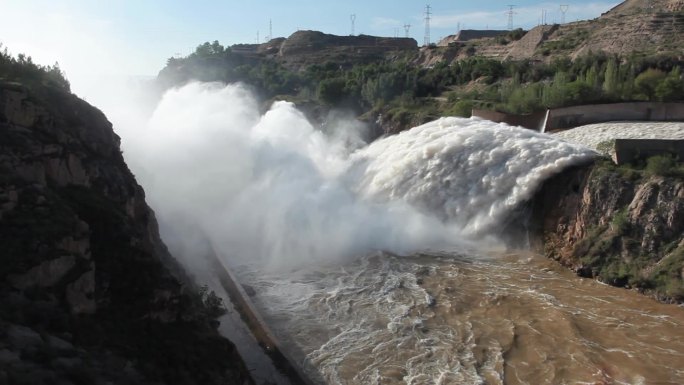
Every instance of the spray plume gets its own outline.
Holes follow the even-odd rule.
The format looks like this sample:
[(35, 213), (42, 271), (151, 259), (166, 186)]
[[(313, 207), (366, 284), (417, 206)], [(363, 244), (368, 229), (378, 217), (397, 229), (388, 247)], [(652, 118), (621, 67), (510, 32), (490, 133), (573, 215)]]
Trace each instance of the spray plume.
[(166, 93), (142, 131), (122, 130), (125, 155), (147, 192), (150, 203), (158, 213), (165, 241), (175, 250), (194, 250), (206, 236), (233, 261), (258, 261), (262, 266), (289, 267), (335, 262), (377, 250), (407, 253), (423, 249), (471, 248), (493, 230), (517, 204), (529, 198), (544, 178), (568, 166), (594, 157), (594, 152), (530, 131), (475, 119), (445, 118), (366, 145), (360, 140), (362, 127), (354, 121), (336, 121), (326, 133), (315, 129), (292, 103), (276, 102), (265, 114), (260, 115), (257, 101), (245, 87), (234, 85), (193, 83)]

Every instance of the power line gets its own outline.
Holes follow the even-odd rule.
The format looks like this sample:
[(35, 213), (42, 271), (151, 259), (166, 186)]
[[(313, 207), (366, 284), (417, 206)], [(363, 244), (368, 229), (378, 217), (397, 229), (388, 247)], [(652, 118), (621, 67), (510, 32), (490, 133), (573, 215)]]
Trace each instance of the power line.
[(430, 22), (431, 10), (430, 12), (431, 7), (430, 5), (426, 5), (425, 18), (425, 28), (424, 45), (429, 47), (430, 43)]
[(547, 18), (548, 12), (546, 9), (542, 9), (541, 20), (540, 25), (547, 25)]
[(569, 5), (563, 4), (564, 5), (560, 5), (561, 17), (561, 24), (565, 24), (566, 16), (566, 12), (568, 11), (569, 7)]
[(513, 16), (517, 13), (513, 10), (516, 5), (508, 5), (509, 9), (507, 12), (508, 16), (508, 30), (513, 30)]
[(351, 25), (351, 36), (354, 36), (355, 34), (355, 26), (356, 14), (352, 14), (350, 15)]

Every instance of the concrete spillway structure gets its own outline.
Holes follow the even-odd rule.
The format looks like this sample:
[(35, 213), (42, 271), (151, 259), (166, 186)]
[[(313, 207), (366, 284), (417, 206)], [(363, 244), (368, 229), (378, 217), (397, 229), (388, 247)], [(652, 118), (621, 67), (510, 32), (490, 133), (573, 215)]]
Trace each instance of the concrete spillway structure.
[(503, 122), (510, 125), (519, 126), (543, 132), (548, 132), (568, 129), (589, 124), (619, 121), (658, 121), (663, 122), (684, 121), (684, 103), (636, 102), (623, 103), (584, 105), (551, 109), (524, 115), (512, 114), (495, 111), (476, 109), (471, 110), (473, 116), (496, 122)]
[(218, 255), (212, 246), (210, 253), (209, 258), (213, 271), (216, 275), (221, 285), (229, 296), (231, 301), (245, 323), (258, 343), (276, 367), (293, 384), (316, 385), (300, 368), (292, 357), (283, 350), (280, 343), (260, 315), (235, 276)]

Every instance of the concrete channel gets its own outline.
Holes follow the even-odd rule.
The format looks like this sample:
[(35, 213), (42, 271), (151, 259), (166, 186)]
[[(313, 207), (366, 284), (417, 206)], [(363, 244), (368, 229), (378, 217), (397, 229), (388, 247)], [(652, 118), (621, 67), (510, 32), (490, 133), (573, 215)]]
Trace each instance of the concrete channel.
[(222, 287), (228, 295), (234, 307), (263, 351), (271, 360), (276, 369), (293, 385), (317, 385), (317, 383), (310, 379), (291, 356), (283, 350), (281, 344), (266, 324), (247, 294), (231, 270), (223, 261), (212, 246), (209, 258), (212, 270), (218, 279)]

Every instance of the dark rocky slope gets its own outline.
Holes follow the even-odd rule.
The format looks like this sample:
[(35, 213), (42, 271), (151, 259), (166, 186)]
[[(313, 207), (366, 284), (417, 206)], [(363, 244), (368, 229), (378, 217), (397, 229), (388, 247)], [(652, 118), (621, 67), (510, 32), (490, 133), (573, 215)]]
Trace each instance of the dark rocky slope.
[(549, 180), (535, 198), (533, 218), (537, 218), (536, 229), (542, 238), (538, 245), (545, 255), (576, 271), (580, 276), (593, 277), (609, 284), (634, 288), (668, 302), (683, 302), (684, 297), (684, 179), (680, 176), (661, 176), (642, 170), (624, 166), (618, 167), (605, 159), (590, 166), (571, 169)]
[(98, 110), (63, 89), (33, 86), (31, 90), (17, 83), (0, 82), (0, 384), (248, 384), (252, 382), (233, 344), (220, 336), (215, 329), (215, 316), (220, 309), (208, 305), (207, 294), (192, 286), (170, 256), (160, 239), (154, 215), (145, 202), (144, 193), (125, 164), (119, 146), (119, 140), (105, 116)]

